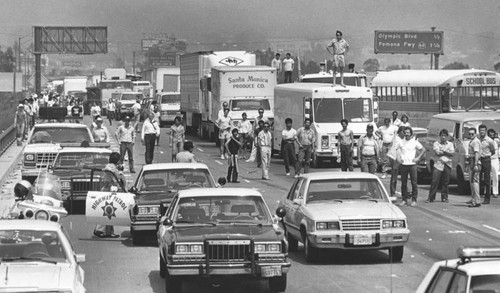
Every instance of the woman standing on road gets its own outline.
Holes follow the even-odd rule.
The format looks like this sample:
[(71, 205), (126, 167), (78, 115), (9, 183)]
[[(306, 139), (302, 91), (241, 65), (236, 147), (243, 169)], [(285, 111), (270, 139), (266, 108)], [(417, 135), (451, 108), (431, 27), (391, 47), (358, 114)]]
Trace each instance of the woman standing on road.
[(174, 125), (171, 126), (170, 131), (171, 129), (170, 138), (170, 146), (172, 149), (172, 162), (176, 162), (176, 155), (180, 152), (178, 151), (183, 150), (183, 146), (185, 138), (185, 130), (182, 124), (181, 123), (181, 118), (180, 116), (176, 116), (174, 120)]

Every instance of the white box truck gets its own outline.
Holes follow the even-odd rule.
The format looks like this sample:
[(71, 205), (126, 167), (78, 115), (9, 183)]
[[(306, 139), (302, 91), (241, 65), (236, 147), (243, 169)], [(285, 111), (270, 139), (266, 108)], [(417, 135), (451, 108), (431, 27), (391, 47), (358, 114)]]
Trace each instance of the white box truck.
[[(274, 119), (274, 88), (276, 85), (276, 69), (268, 66), (238, 66), (234, 67), (222, 66), (216, 66), (212, 68), (211, 78), (212, 108), (210, 121), (216, 121), (219, 116), (223, 115), (223, 103), (227, 102), (230, 110), (229, 115), (233, 121), (233, 127), (238, 127), (243, 113), (247, 113), (247, 118), (253, 123), (257, 122), (258, 110), (264, 108), (264, 117), (271, 121)], [(218, 135), (218, 130), (214, 124), (210, 124), (210, 131), (216, 138)]]
[(159, 67), (146, 70), (140, 72), (143, 81), (149, 81), (153, 87), (154, 93), (169, 92), (176, 93), (180, 92), (180, 68), (173, 66), (168, 66), (166, 67)]
[(181, 110), (187, 130), (200, 136), (205, 139), (215, 140), (210, 130), (213, 125), (212, 117), (211, 78), (211, 68), (214, 66), (242, 66), (246, 65), (255, 66), (255, 54), (244, 51), (205, 51), (201, 52), (189, 53), (180, 56), (181, 95)]
[(65, 96), (68, 95), (73, 95), (76, 93), (86, 93), (87, 81), (88, 78), (85, 76), (73, 76), (69, 77), (65, 77), (63, 81), (63, 93)]
[(275, 87), (275, 113), (273, 136), (273, 152), (281, 151), (282, 130), (286, 128), (285, 119), (289, 117), (293, 119), (293, 128), (297, 129), (303, 126), (304, 119), (309, 117), (312, 121), (311, 128), (316, 132), (316, 145), (311, 166), (316, 167), (320, 161), (327, 161), (336, 162), (338, 154), (338, 133), (342, 128), (340, 122), (343, 118), (349, 121), (348, 128), (353, 131), (355, 143), (354, 150), (354, 157), (357, 157), (357, 142), (361, 135), (366, 134), (366, 125), (371, 124), (375, 127), (378, 119), (378, 100), (374, 97), (371, 89), (366, 87), (340, 86), (333, 86), (322, 83), (295, 83), (291, 84), (282, 84)]

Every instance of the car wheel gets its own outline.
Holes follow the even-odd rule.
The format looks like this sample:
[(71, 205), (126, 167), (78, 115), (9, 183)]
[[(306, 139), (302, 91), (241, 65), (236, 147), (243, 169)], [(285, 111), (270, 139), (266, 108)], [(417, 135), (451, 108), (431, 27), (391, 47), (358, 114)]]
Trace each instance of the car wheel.
[(312, 245), (307, 235), (303, 235), (304, 239), (305, 239), (304, 242), (305, 249), (304, 247), (306, 260), (308, 262), (314, 262), (317, 260), (318, 254), (318, 248), (312, 246)]
[(463, 195), (467, 195), (470, 194), (470, 183), (469, 181), (465, 181), (463, 172), (461, 168), (457, 168), (457, 183), (459, 191), (459, 194)]
[(291, 236), (287, 230), (286, 234), (287, 240), (289, 244), (288, 249), (288, 251), (292, 252), (297, 251), (298, 247), (298, 240), (296, 240), (292, 235)]
[(389, 248), (389, 258), (391, 262), (399, 262), (402, 260), (404, 252), (404, 246), (395, 246), (397, 247), (393, 247)]
[(165, 285), (166, 293), (177, 293), (182, 292), (182, 279), (178, 276), (173, 276), (168, 273), (168, 271), (166, 271), (165, 274)]
[(136, 246), (140, 245), (142, 242), (140, 237), (140, 233), (136, 231), (131, 230), (130, 233), (132, 240), (133, 245)]
[(282, 292), (286, 291), (287, 281), (287, 275), (285, 274), (283, 275), (278, 277), (274, 277), (270, 278), (268, 282), (270, 291), (275, 292)]
[(159, 268), (160, 276), (161, 278), (165, 278), (166, 276), (166, 264), (163, 258), (160, 253), (159, 258)]

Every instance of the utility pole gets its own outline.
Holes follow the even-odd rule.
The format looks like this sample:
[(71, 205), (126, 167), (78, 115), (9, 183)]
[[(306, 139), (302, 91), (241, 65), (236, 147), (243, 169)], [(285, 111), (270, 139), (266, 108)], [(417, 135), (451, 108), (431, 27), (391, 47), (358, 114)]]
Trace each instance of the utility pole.
[(133, 72), (131, 73), (135, 74), (136, 73), (135, 66), (136, 62), (135, 61), (135, 56), (136, 54), (135, 53), (137, 52), (133, 51)]

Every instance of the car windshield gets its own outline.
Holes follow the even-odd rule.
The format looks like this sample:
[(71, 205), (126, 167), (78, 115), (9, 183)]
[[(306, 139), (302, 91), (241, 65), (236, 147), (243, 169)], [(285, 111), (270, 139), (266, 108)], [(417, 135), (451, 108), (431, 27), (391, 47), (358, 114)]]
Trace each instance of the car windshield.
[(177, 169), (155, 170), (147, 171), (143, 172), (137, 186), (139, 192), (182, 190), (190, 188), (211, 188), (215, 187), (215, 182), (207, 169), (188, 169)]
[(374, 179), (327, 179), (323, 180), (311, 180), (308, 189), (306, 203), (311, 203), (329, 201), (351, 201), (358, 200), (362, 201), (366, 200), (370, 200), (387, 202), (388, 199), (378, 180)]
[(180, 95), (178, 94), (175, 94), (171, 95), (162, 95), (161, 98), (161, 102), (162, 104), (175, 103), (180, 103), (181, 99)]
[(498, 288), (500, 288), (500, 275), (496, 274), (493, 274), (489, 275), (473, 276), (471, 279), (470, 292), (497, 292)]
[(314, 120), (318, 123), (335, 123), (343, 119), (347, 119), (350, 122), (356, 123), (357, 122), (368, 122), (373, 119), (371, 110), (372, 104), (370, 99), (366, 98), (347, 98), (343, 99), (333, 98), (316, 98), (314, 101)]
[(89, 132), (87, 128), (72, 128), (68, 127), (62, 128), (49, 127), (45, 128), (41, 127), (35, 127), (34, 132), (30, 140), (30, 143), (80, 143), (85, 140), (91, 142), (91, 138)]
[(174, 222), (179, 223), (236, 223), (272, 224), (272, 218), (263, 199), (259, 196), (217, 196), (188, 197), (179, 199), (174, 216)]
[(127, 101), (135, 101), (137, 98), (138, 95), (141, 100), (142, 100), (143, 97), (142, 94), (122, 94), (121, 99), (122, 101), (126, 100)]
[(88, 153), (76, 152), (74, 153), (59, 153), (53, 165), (54, 168), (67, 169), (76, 168), (74, 169), (85, 168), (90, 168), (103, 169), (109, 160), (110, 153)]
[(0, 232), (0, 262), (21, 262), (32, 261), (51, 262), (55, 263), (60, 262), (66, 262), (68, 259), (68, 254), (64, 248), (58, 233), (54, 231), (36, 230), (2, 229)]
[(269, 101), (268, 99), (242, 99), (240, 100), (232, 100), (231, 103), (230, 107), (232, 111), (256, 110), (259, 110), (261, 107), (265, 110), (270, 110), (270, 106)]

